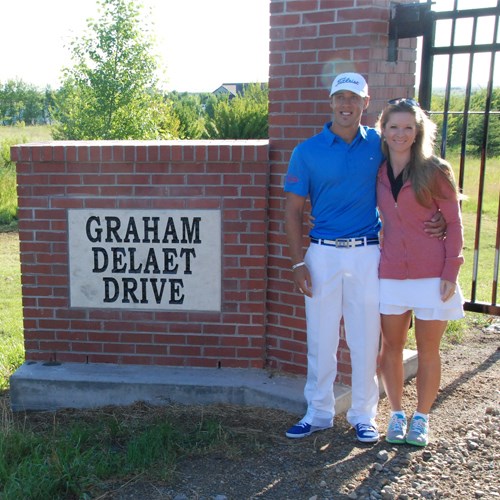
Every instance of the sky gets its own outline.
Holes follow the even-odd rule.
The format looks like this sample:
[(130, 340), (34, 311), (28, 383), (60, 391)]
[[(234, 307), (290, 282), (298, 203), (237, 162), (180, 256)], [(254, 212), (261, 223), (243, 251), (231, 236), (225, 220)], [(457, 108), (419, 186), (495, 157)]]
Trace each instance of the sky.
[[(145, 12), (152, 11), (151, 22), (155, 30), (160, 65), (165, 69), (165, 89), (194, 92), (212, 92), (224, 83), (241, 82), (264, 82), (268, 80), (269, 66), (269, 0), (142, 0)], [(59, 86), (62, 67), (71, 65), (68, 43), (86, 31), (88, 17), (98, 17), (97, 0), (4, 0), (1, 7), (2, 23), (0, 30), (0, 82), (18, 78), (42, 88), (49, 84), (54, 89)], [(456, 1), (459, 9), (490, 7), (497, 5), (498, 0), (435, 0), (433, 10), (451, 10)], [(477, 56), (475, 62), (473, 85), (484, 86), (486, 70), (481, 68), (489, 68), (489, 56)], [(452, 86), (458, 86), (466, 79), (467, 63), (459, 58), (455, 61)], [(434, 65), (435, 87), (445, 86), (447, 64), (437, 60)], [(491, 43), (492, 22), (480, 27), (478, 43)], [(466, 44), (470, 27), (465, 21), (457, 30), (459, 38)], [(450, 38), (446, 24), (436, 30), (438, 36)], [(500, 61), (496, 62), (494, 83), (500, 86)]]
[[(269, 37), (269, 0), (141, 0), (145, 12), (152, 11), (151, 22), (154, 26), (160, 62), (165, 69), (166, 90), (198, 92), (212, 92), (223, 83), (242, 82), (264, 82), (268, 81)], [(98, 18), (97, 0), (4, 0), (1, 5), (0, 50), (0, 82), (18, 78), (42, 88), (50, 84), (54, 89), (59, 86), (62, 67), (71, 65), (68, 43), (86, 30), (88, 17)]]
[[(495, 33), (495, 16), (480, 17), (474, 38), (472, 18), (464, 18), (457, 20), (453, 44), (457, 46), (469, 46), (473, 44), (490, 44), (494, 42), (500, 42), (500, 32)], [(474, 56), (473, 62), (471, 83), (473, 88), (486, 88), (491, 64), (491, 53), (479, 53)], [(433, 11), (452, 11), (456, 1), (458, 10), (486, 8), (497, 6), (497, 0), (434, 0)], [(454, 55), (452, 67), (451, 80), (451, 87), (464, 87), (467, 81), (470, 61), (469, 56), (464, 54)], [(448, 73), (449, 57), (441, 55), (434, 58), (433, 67), (433, 88), (445, 88)], [(450, 20), (439, 20), (435, 26), (436, 46), (449, 46), (452, 39), (452, 24)], [(494, 67), (493, 82), (495, 87), (500, 86), (500, 60), (497, 54)], [(422, 36), (417, 41), (421, 44)]]

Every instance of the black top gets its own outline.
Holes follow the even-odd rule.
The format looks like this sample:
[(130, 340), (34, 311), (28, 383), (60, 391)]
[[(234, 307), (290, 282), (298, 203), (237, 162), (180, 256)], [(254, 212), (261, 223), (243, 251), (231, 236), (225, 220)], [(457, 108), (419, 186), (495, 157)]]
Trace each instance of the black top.
[(395, 179), (391, 164), (388, 161), (387, 166), (387, 170), (393, 196), (394, 199), (397, 203), (397, 198), (400, 191), (403, 185), (403, 176), (404, 168)]

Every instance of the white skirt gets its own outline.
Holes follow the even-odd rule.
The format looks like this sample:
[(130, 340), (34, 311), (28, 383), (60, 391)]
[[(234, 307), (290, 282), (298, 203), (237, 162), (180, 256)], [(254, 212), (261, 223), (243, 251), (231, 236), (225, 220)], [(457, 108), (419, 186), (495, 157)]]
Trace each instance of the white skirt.
[(413, 310), (416, 318), (424, 320), (456, 320), (464, 317), (463, 305), (464, 299), (459, 285), (457, 284), (456, 292), (448, 301), (442, 302), (440, 295), (440, 278), (425, 278), (423, 279), (409, 279), (405, 280), (385, 279), (380, 279), (380, 312), (383, 314), (402, 314), (406, 311)]

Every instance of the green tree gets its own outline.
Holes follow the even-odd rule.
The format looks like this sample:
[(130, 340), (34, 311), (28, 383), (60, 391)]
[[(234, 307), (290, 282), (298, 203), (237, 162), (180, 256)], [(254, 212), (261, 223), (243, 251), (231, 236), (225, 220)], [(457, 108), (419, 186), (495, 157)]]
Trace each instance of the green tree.
[(220, 99), (226, 99), (226, 97), (225, 96), (219, 97), (213, 94), (209, 94), (206, 98), (204, 102), (204, 108), (206, 117), (210, 119), (214, 119), (215, 113), (215, 108)]
[[(449, 100), (449, 112), (446, 130), (443, 130), (444, 95), (433, 95), (431, 106), (433, 113), (432, 118), (438, 126), (438, 141), (445, 139), (448, 148), (456, 149), (461, 147), (465, 133), (465, 146), (466, 152), (476, 156), (480, 153), (484, 137), (484, 111), (486, 107), (486, 90), (482, 89), (471, 92), (466, 130), (464, 128), (465, 93), (461, 91), (451, 93)], [(500, 108), (500, 88), (493, 89), (488, 126), (487, 155), (496, 156), (500, 155), (500, 116), (498, 112)]]
[(1, 86), (0, 93), (0, 110), (3, 124), (12, 125), (22, 120), (22, 110), (23, 106), (22, 97), (22, 88), (24, 84), (21, 80), (9, 80)]
[(213, 107), (213, 117), (208, 120), (206, 126), (206, 136), (211, 139), (259, 139), (268, 137), (268, 90), (267, 85), (262, 87), (260, 84), (250, 84), (245, 90), (244, 95), (238, 95), (231, 100), (225, 96), (217, 101)]
[(158, 66), (156, 58), (153, 54), (154, 42), (149, 25), (141, 17), (141, 7), (132, 0), (99, 0), (100, 16), (97, 20), (89, 19), (85, 35), (70, 44), (73, 66), (65, 69), (62, 86), (55, 98), (55, 108), (53, 114), (56, 121), (53, 133), (54, 139), (92, 140), (103, 139), (152, 139), (176, 137), (175, 118), (171, 116), (172, 109), (158, 90)]
[(41, 122), (43, 119), (45, 94), (32, 85), (29, 85), (25, 90), (23, 102), (24, 104), (23, 115), (22, 113), (23, 121), (27, 124), (34, 125)]
[(34, 85), (26, 83), (23, 80), (18, 79), (14, 80), (8, 80), (4, 84), (0, 84), (0, 123), (7, 125), (15, 125), (21, 123), (25, 123), (31, 125), (48, 122), (50, 118), (48, 112), (48, 104), (47, 99), (50, 89), (40, 90)]
[[(495, 88), (492, 93), (491, 106), (491, 113), (488, 118), (488, 134), (486, 146), (486, 152), (488, 156), (500, 156), (500, 116), (498, 113), (500, 109), (500, 88)], [(468, 150), (474, 154), (480, 154), (483, 142), (485, 126), (483, 114), (471, 116), (467, 140), (467, 144)], [(471, 97), (471, 110), (476, 111), (481, 111), (485, 109), (486, 103), (486, 90), (484, 89), (475, 92)]]
[(464, 110), (464, 97), (463, 93), (457, 94), (454, 93), (450, 95), (448, 107), (448, 113), (446, 124), (446, 129), (443, 129), (444, 120), (445, 98), (444, 94), (433, 95), (431, 102), (431, 110), (437, 114), (432, 114), (432, 119), (437, 125), (437, 144), (440, 149), (441, 143), (445, 139), (447, 148), (456, 148), (460, 146), (462, 135), (463, 121), (463, 117), (461, 113), (455, 113)]
[(179, 121), (179, 139), (198, 139), (202, 137), (205, 129), (205, 115), (202, 100), (199, 94), (179, 93), (174, 91), (167, 95), (173, 106), (173, 110)]
[(55, 105), (55, 93), (50, 86), (47, 86), (44, 91), (43, 103), (43, 107), (42, 122), (46, 124), (51, 123), (52, 119), (51, 114), (51, 109), (53, 109)]
[(4, 84), (0, 85), (0, 120), (5, 124), (10, 125), (14, 125), (20, 122), (25, 122), (31, 124), (39, 123), (43, 121), (44, 111), (44, 93), (35, 86), (26, 83), (22, 80), (9, 80)]

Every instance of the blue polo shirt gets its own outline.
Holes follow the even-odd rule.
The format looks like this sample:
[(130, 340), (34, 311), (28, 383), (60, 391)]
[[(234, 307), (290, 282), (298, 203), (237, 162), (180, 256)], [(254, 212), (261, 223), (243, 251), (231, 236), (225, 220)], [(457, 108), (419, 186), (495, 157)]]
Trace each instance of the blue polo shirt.
[(371, 128), (361, 125), (354, 140), (349, 144), (330, 130), (331, 122), (324, 125), (322, 132), (306, 140), (295, 148), (291, 157), (284, 187), (285, 191), (304, 197), (309, 196), (312, 208), (311, 214), (315, 217), (314, 226), (310, 232), (311, 237), (329, 239), (359, 237), (364, 236), (371, 238), (377, 236), (381, 226), (379, 215), (376, 204), (376, 180), (379, 167), (383, 159), (378, 132)]

